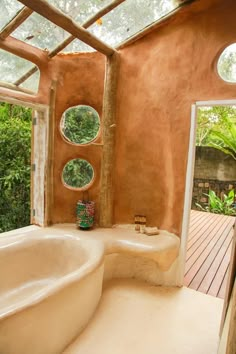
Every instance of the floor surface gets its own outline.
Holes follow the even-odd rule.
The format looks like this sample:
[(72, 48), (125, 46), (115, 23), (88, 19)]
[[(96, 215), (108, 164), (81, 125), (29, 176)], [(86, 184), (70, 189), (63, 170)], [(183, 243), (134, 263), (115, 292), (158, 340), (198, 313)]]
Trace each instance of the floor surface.
[(184, 285), (192, 289), (217, 297), (224, 298), (226, 289), (227, 277), (231, 251), (233, 234), (233, 226), (235, 222), (235, 217), (192, 210), (191, 209), (189, 234), (188, 238)]
[(176, 288), (156, 287), (133, 280), (112, 280), (105, 288), (98, 308), (92, 320), (82, 334), (65, 350), (63, 354), (217, 354), (219, 328), (223, 304), (223, 300), (186, 288)]

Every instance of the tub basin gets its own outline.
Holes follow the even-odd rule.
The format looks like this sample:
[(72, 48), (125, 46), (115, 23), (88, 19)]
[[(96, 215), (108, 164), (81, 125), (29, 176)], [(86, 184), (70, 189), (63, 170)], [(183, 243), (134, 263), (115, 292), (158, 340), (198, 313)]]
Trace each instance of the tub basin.
[(93, 314), (101, 296), (103, 276), (103, 270), (104, 248), (102, 242), (91, 240), (83, 240), (72, 235), (64, 235), (47, 234), (42, 237), (41, 235), (30, 237), (26, 235), (12, 236), (8, 238), (2, 237), (0, 241), (0, 354), (59, 354), (84, 328)]

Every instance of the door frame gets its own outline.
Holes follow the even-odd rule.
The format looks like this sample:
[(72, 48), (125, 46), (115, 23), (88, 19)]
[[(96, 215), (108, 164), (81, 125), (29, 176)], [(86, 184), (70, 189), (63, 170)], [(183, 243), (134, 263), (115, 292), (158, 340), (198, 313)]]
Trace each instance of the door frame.
[[(31, 224), (35, 224), (41, 226), (46, 226), (47, 220), (45, 213), (46, 205), (48, 202), (45, 196), (48, 194), (45, 191), (47, 184), (47, 167), (49, 139), (48, 129), (49, 113), (49, 106), (47, 105), (29, 102), (7, 96), (0, 94), (0, 101), (16, 105), (27, 107), (32, 109), (32, 112), (36, 112), (36, 115), (41, 117), (41, 128), (38, 134), (41, 134), (40, 139), (45, 145), (42, 150), (40, 144), (35, 144), (35, 136), (34, 120), (32, 116), (31, 144), (31, 183), (30, 188), (31, 219)], [(40, 190), (37, 190), (37, 196), (35, 191), (38, 187), (38, 180), (39, 174), (41, 182), (40, 185)], [(35, 159), (40, 163), (35, 167)], [(37, 202), (41, 196), (40, 204)], [(35, 172), (35, 168), (37, 169)]]
[(179, 261), (179, 274), (178, 285), (182, 286), (184, 281), (184, 275), (186, 258), (188, 237), (190, 219), (190, 215), (192, 198), (192, 192), (194, 172), (195, 160), (195, 154), (196, 148), (195, 144), (196, 140), (197, 118), (197, 110), (199, 107), (224, 106), (236, 106), (236, 99), (232, 100), (221, 100), (199, 101), (195, 102), (191, 107), (190, 127), (189, 138), (189, 144), (187, 164), (185, 185), (184, 206), (183, 212), (182, 227), (180, 248)]

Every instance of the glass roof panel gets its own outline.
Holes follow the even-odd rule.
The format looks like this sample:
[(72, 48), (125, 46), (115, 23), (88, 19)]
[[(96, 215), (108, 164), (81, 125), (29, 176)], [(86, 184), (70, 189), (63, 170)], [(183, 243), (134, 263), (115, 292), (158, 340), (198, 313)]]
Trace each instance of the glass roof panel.
[[(67, 38), (69, 34), (65, 31), (43, 17), (36, 13), (33, 13), (30, 17), (13, 32), (12, 36), (20, 40), (42, 49), (52, 50), (53, 49)], [(46, 0), (52, 5), (56, 7), (66, 14), (73, 18), (78, 24), (82, 24), (89, 18), (96, 13), (102, 8), (109, 4), (113, 0)], [(70, 52), (93, 51), (93, 49), (78, 40), (76, 40), (71, 44), (63, 52)]]
[(65, 31), (43, 17), (36, 13), (34, 13), (26, 19), (12, 34), (12, 36), (20, 40), (39, 48), (44, 49), (50, 50), (70, 35)]
[(1, 0), (0, 3), (0, 14), (1, 12), (0, 21), (0, 31), (8, 22), (12, 21), (11, 20), (17, 13), (19, 11), (23, 8), (23, 5), (21, 3), (16, 0)]
[(50, 4), (56, 7), (64, 13), (71, 17), (79, 24), (81, 24), (87, 20), (87, 19), (95, 14), (101, 9), (113, 1), (111, 0), (47, 0)]
[(30, 90), (36, 92), (38, 92), (38, 89), (40, 77), (40, 72), (38, 69), (37, 72), (36, 72), (32, 75), (25, 81), (19, 86)]
[(79, 52), (92, 52), (96, 50), (85, 43), (77, 39), (72, 42), (66, 47), (65, 48), (62, 52), (64, 53)]
[[(7, 83), (11, 83), (11, 84), (15, 82), (29, 70), (34, 66), (34, 64), (26, 60), (12, 54), (0, 49), (0, 81), (6, 82)], [(35, 83), (35, 87), (37, 87), (37, 83)]]
[(89, 28), (89, 31), (98, 37), (106, 43), (115, 46), (121, 43), (151, 24), (177, 7), (172, 0), (127, 0), (103, 17), (100, 22), (97, 22)]

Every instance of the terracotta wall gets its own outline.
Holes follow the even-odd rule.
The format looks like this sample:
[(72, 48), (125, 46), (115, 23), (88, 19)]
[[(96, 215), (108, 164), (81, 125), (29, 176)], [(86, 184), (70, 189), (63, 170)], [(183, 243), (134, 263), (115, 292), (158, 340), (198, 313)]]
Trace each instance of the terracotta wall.
[(236, 5), (233, 1), (225, 1), (220, 5), (201, 13), (195, 13), (190, 19), (186, 17), (181, 21), (164, 26), (121, 51), (121, 64), (117, 107), (118, 111), (117, 120), (117, 149), (115, 203), (115, 223), (132, 223), (135, 214), (145, 214), (149, 225), (156, 225), (160, 227), (180, 234), (182, 221), (187, 158), (189, 138), (191, 103), (202, 100), (236, 99), (236, 85), (228, 84), (222, 81), (216, 72), (216, 62), (219, 54), (225, 46), (236, 41), (236, 23), (235, 19)]
[[(53, 223), (70, 222), (74, 222), (76, 213), (76, 202), (84, 196), (81, 191), (70, 190), (63, 185), (61, 175), (64, 165), (70, 160), (74, 158), (84, 158), (90, 162), (94, 168), (95, 176), (95, 180), (89, 191), (89, 197), (96, 202), (96, 214), (98, 217), (99, 209), (99, 190), (100, 174), (101, 156), (102, 150), (101, 146), (91, 145), (91, 144), (80, 146), (68, 143), (62, 136), (60, 132), (60, 122), (63, 112), (68, 108), (79, 104), (92, 106), (99, 114), (102, 122), (102, 105), (104, 80), (105, 60), (104, 56), (98, 53), (87, 53), (81, 54), (61, 55), (57, 57), (54, 73), (58, 82), (57, 89), (55, 118), (54, 175), (54, 202)], [(97, 143), (101, 143), (101, 133), (95, 141)]]

